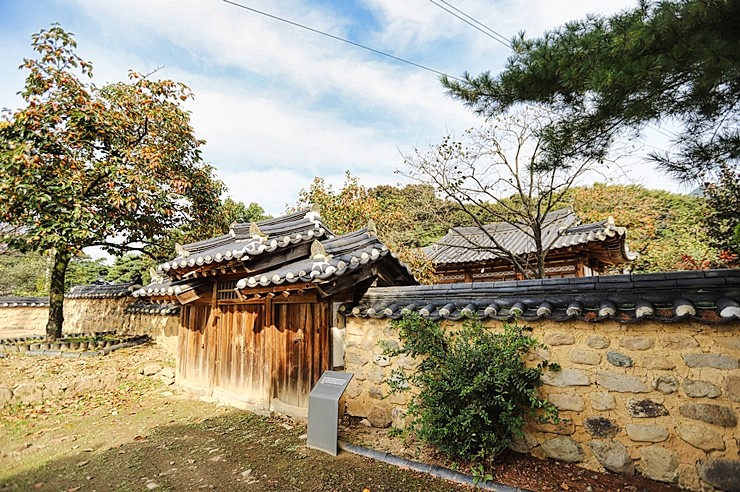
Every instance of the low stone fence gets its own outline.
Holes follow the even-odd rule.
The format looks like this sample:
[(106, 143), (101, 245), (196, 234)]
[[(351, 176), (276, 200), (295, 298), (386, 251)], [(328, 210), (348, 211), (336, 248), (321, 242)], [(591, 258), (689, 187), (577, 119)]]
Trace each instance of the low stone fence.
[[(544, 358), (561, 365), (562, 371), (544, 373), (541, 393), (559, 409), (560, 424), (542, 424), (532, 420), (525, 425), (525, 436), (513, 445), (517, 451), (582, 465), (590, 469), (626, 474), (638, 472), (654, 480), (677, 484), (690, 490), (740, 490), (740, 431), (738, 425), (740, 403), (740, 309), (736, 300), (740, 292), (735, 285), (717, 289), (715, 302), (703, 297), (713, 290), (703, 279), (692, 301), (693, 291), (673, 283), (670, 295), (677, 299), (670, 304), (644, 301), (659, 294), (647, 287), (643, 292), (635, 289), (633, 279), (630, 289), (601, 292), (591, 286), (592, 300), (582, 293), (570, 294), (566, 283), (554, 294), (542, 293), (543, 281), (492, 284), (491, 291), (479, 296), (478, 292), (486, 286), (472, 285), (371, 289), (354, 308), (345, 308), (345, 370), (355, 375), (345, 393), (348, 414), (365, 417), (375, 426), (407, 426), (406, 410), (412, 393), (391, 393), (388, 382), (393, 370), (414, 371), (418, 362), (410, 358), (384, 356), (384, 346), (399, 347), (400, 341), (391, 323), (405, 312), (416, 312), (426, 317), (440, 320), (446, 329), (455, 328), (467, 316), (476, 317), (493, 330), (500, 328), (502, 321), (516, 322), (532, 327), (534, 337), (550, 347), (530, 354), (532, 364)], [(510, 288), (511, 295), (500, 294)], [(619, 279), (601, 280), (618, 283)]]

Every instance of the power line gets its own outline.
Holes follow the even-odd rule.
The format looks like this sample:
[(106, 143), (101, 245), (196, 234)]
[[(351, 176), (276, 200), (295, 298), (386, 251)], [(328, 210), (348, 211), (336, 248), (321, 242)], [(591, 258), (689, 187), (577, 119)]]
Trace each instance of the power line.
[[(460, 14), (459, 15), (441, 5), (434, 0), (428, 0), (434, 5), (450, 14), (498, 42), (505, 45), (506, 47), (513, 48), (511, 44), (506, 37), (502, 35), (498, 32), (469, 15), (445, 0), (437, 0)], [(661, 128), (656, 125), (648, 124), (647, 127), (660, 134), (668, 138), (673, 139), (678, 138), (678, 134)]]
[(443, 3), (460, 14), (459, 15), (446, 8), (433, 0), (429, 0), (431, 3), (462, 21), (510, 49), (512, 48), (511, 44), (507, 38), (491, 28), (444, 0), (438, 0)]
[(340, 41), (395, 60), (424, 70), (462, 82), (464, 82), (460, 79), (429, 67), (399, 57), (367, 46), (308, 26), (250, 7), (240, 4), (230, 0), (222, 0), (226, 3), (288, 24), (318, 34)]
[(655, 125), (649, 124), (648, 123), (647, 127), (666, 137), (673, 139), (676, 139), (679, 135), (675, 133), (668, 130), (663, 129)]

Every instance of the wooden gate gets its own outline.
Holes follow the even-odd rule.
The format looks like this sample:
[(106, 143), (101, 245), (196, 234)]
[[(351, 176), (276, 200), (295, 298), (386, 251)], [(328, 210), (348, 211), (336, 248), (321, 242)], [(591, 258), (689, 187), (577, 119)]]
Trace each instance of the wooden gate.
[(233, 402), (239, 407), (243, 404), (265, 406), (268, 398), (269, 370), (269, 359), (265, 358), (266, 348), (264, 321), (264, 304), (231, 304), (219, 306), (219, 315), (216, 325), (214, 344), (216, 353), (213, 385), (213, 394), (221, 400)]
[(214, 371), (215, 352), (213, 349), (213, 332), (211, 324), (211, 306), (205, 304), (184, 306), (182, 310), (178, 339), (177, 366), (177, 376), (180, 383), (196, 389), (210, 390)]
[(325, 303), (275, 303), (273, 307), (274, 319), (272, 389), (272, 406), (275, 410), (295, 414), (307, 412), (309, 392), (329, 364), (329, 349), (328, 338), (330, 315), (329, 305)]
[[(177, 366), (178, 381), (185, 386), (207, 391), (220, 400), (241, 408), (270, 409), (296, 416), (306, 416), (310, 390), (329, 366), (329, 342), (330, 311), (328, 303), (293, 302), (256, 303), (224, 303), (215, 308), (208, 304), (193, 304), (182, 307)], [(264, 322), (271, 317), (272, 323)]]

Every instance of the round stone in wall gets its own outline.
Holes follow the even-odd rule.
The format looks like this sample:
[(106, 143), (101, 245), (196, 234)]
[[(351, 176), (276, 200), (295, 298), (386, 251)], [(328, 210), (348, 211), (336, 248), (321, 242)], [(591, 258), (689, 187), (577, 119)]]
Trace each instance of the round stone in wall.
[(678, 390), (679, 386), (679, 382), (677, 378), (673, 376), (668, 375), (664, 375), (657, 378), (652, 382), (652, 387), (658, 391), (664, 394), (669, 394), (674, 393)]
[(724, 382), (724, 386), (727, 396), (731, 401), (736, 402), (740, 402), (740, 374), (730, 374), (725, 377)]
[(706, 426), (689, 423), (683, 423), (677, 427), (676, 432), (680, 438), (692, 446), (707, 452), (714, 450), (718, 450), (722, 451), (726, 449), (725, 443), (721, 434)]
[(699, 380), (685, 379), (682, 386), (687, 396), (694, 398), (700, 398), (704, 397), (709, 398), (718, 398), (721, 394), (721, 390), (715, 385), (709, 382)]
[(627, 448), (621, 443), (617, 441), (590, 441), (589, 446), (598, 460), (607, 470), (624, 475), (634, 475), (635, 471), (634, 463), (630, 457)]
[(591, 393), (590, 397), (591, 401), (591, 405), (594, 410), (608, 410), (612, 409), (616, 406), (616, 402), (614, 396), (608, 393), (597, 392), (595, 393)]
[(547, 333), (544, 338), (544, 343), (550, 346), (569, 345), (573, 345), (575, 342), (575, 338), (573, 334), (569, 333)]
[(731, 408), (714, 404), (692, 403), (680, 405), (679, 410), (681, 415), (687, 418), (698, 420), (723, 427), (735, 427), (737, 424), (737, 416)]
[(663, 404), (647, 399), (640, 400), (634, 399), (628, 399), (627, 406), (629, 412), (632, 417), (641, 418), (651, 418), (668, 415), (669, 412)]
[(587, 346), (593, 349), (600, 349), (609, 348), (610, 342), (608, 338), (604, 336), (600, 335), (592, 335), (587, 338), (586, 343)]
[(564, 393), (560, 394), (554, 394), (548, 395), (548, 400), (560, 410), (563, 411), (574, 411), (579, 412), (584, 411), (585, 405), (581, 396), (574, 393)]
[(654, 480), (671, 483), (677, 482), (678, 478), (678, 469), (679, 461), (676, 453), (668, 449), (658, 446), (649, 446), (640, 449), (640, 469), (645, 476)]
[(615, 351), (610, 351), (606, 353), (607, 357), (607, 361), (611, 364), (618, 367), (630, 367), (634, 364), (630, 357)]
[(541, 447), (548, 457), (561, 461), (572, 463), (577, 463), (583, 461), (584, 454), (582, 448), (577, 442), (570, 438), (561, 436), (548, 440), (542, 443)]
[(736, 491), (740, 490), (740, 461), (736, 460), (720, 458), (710, 458), (710, 459), (699, 461), (697, 465), (697, 470), (701, 479), (707, 483), (722, 490), (729, 491)]
[(669, 431), (663, 427), (649, 424), (645, 425), (641, 424), (627, 424), (626, 429), (628, 437), (633, 441), (640, 442), (661, 442), (666, 441), (669, 437)]
[(634, 336), (636, 337), (625, 337), (620, 340), (620, 347), (624, 348), (628, 350), (639, 351), (649, 350), (655, 347), (655, 339), (651, 337)]

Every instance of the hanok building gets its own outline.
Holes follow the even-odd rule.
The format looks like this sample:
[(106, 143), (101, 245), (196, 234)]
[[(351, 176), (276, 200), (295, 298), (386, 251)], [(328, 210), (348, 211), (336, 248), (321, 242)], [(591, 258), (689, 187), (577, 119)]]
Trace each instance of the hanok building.
[[(498, 222), (479, 227), (455, 227), (436, 243), (423, 250), (431, 260), (440, 283), (473, 282), (524, 279), (501, 250), (509, 251), (524, 261), (536, 264), (536, 249), (532, 235), (524, 232), (526, 225)], [(581, 224), (575, 213), (569, 207), (548, 213), (543, 220), (543, 245), (550, 247), (545, 259), (545, 276), (565, 278), (598, 275), (608, 270), (630, 262), (637, 258), (636, 254), (630, 252), (626, 243), (626, 228), (616, 226), (612, 218), (591, 224)], [(497, 245), (492, 241), (492, 237), (496, 239)]]
[(412, 285), (417, 283), (411, 272), (376, 237), (373, 226), (342, 236), (335, 236), (323, 223), (317, 211), (304, 211), (251, 224), (234, 224), (228, 234), (180, 247), (176, 258), (158, 267), (159, 278), (134, 294), (152, 302), (181, 304), (176, 370), (178, 383), (202, 391), (234, 406), (260, 410), (273, 410), (297, 416), (306, 416), (309, 392), (324, 370), (343, 365), (343, 343), (332, 344), (332, 327), (336, 326), (336, 312), (340, 303), (357, 301), (370, 286)]

